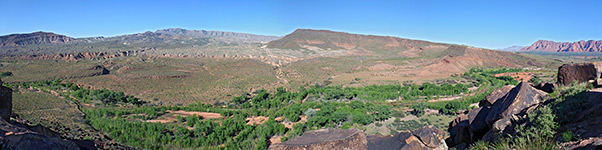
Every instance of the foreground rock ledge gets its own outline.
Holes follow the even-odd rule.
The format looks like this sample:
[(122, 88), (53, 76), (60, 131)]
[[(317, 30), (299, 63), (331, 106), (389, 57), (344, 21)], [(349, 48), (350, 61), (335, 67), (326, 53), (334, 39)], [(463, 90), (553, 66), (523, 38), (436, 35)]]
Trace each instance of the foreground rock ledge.
[(357, 129), (325, 129), (310, 131), (305, 132), (302, 136), (291, 139), (285, 142), (271, 145), (269, 149), (274, 150), (301, 150), (305, 149), (318, 150), (339, 150), (337, 149), (346, 150), (363, 150), (367, 149), (367, 142), (366, 137), (362, 131)]
[(497, 89), (480, 102), (480, 107), (468, 111), (460, 115), (449, 124), (448, 132), (450, 132), (450, 136), (447, 140), (448, 145), (461, 149), (474, 142), (480, 140), (493, 141), (505, 134), (512, 134), (515, 126), (525, 121), (527, 114), (531, 112), (541, 103), (548, 99), (548, 94), (531, 86), (525, 82), (521, 82), (515, 87), (507, 86)]
[(283, 143), (271, 145), (269, 149), (276, 150), (367, 150), (387, 150), (391, 149), (400, 150), (398, 149), (407, 150), (446, 150), (448, 148), (443, 139), (444, 132), (431, 125), (412, 131), (407, 130), (396, 134), (387, 136), (375, 135), (366, 137), (362, 131), (357, 129), (325, 129), (305, 132), (303, 136), (297, 137)]
[(376, 135), (372, 136), (368, 136), (368, 150), (447, 150), (448, 147), (443, 139), (444, 131), (439, 130), (433, 126), (429, 125), (413, 131), (403, 131), (394, 135), (388, 136)]

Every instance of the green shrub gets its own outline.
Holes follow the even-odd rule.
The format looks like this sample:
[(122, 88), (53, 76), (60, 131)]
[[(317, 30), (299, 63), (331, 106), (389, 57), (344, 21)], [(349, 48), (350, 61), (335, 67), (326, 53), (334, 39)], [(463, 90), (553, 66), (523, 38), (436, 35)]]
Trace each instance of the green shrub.
[(564, 142), (568, 142), (573, 140), (574, 136), (572, 132), (573, 131), (567, 131), (563, 133), (562, 134), (562, 135)]
[(485, 150), (489, 149), (487, 148), (489, 144), (489, 143), (485, 141), (480, 140), (476, 142), (472, 144), (473, 145), (468, 148), (471, 150)]
[(12, 72), (2, 72), (0, 75), (2, 77), (12, 76), (13, 75)]
[(424, 115), (425, 111), (426, 105), (424, 101), (422, 101), (417, 104), (413, 105), (410, 106), (410, 109), (413, 109), (411, 113), (417, 116), (421, 116)]

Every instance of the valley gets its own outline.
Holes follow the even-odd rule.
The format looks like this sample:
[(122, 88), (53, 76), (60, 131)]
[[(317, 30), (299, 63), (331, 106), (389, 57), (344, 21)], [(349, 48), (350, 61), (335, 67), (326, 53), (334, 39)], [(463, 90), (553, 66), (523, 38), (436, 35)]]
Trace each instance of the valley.
[[(481, 110), (489, 97), (499, 89), (517, 86), (516, 90), (529, 89), (558, 81), (558, 67), (567, 62), (581, 63), (591, 61), (577, 56), (557, 57), (538, 53), (497, 51), (463, 45), (449, 44), (384, 36), (364, 35), (323, 30), (299, 29), (283, 37), (265, 36), (228, 32), (176, 29), (175, 28), (113, 37), (91, 38), (76, 38), (41, 32), (3, 37), (0, 56), (3, 85), (12, 90), (12, 114), (10, 123), (21, 124), (32, 131), (37, 124), (49, 128), (53, 136), (69, 141), (81, 148), (91, 145), (99, 149), (292, 149), (297, 145), (313, 146), (305, 137), (326, 132), (333, 134), (332, 140), (364, 140), (366, 148), (397, 146), (409, 148), (474, 148), (480, 145), (466, 145), (482, 142), (464, 139), (466, 135), (457, 133), (454, 127), (475, 109)], [(407, 138), (406, 143), (382, 144), (392, 136)], [(414, 139), (424, 138), (431, 133), (435, 145)], [(343, 139), (347, 133), (358, 139)], [(569, 95), (558, 94), (554, 97), (564, 97)]]

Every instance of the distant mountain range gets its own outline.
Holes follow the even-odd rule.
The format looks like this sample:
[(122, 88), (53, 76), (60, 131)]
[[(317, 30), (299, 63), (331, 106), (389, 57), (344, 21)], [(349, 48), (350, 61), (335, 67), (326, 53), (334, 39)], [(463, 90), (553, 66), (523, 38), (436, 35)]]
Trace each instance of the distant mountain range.
[(177, 40), (212, 39), (217, 41), (230, 43), (233, 42), (237, 42), (258, 43), (267, 42), (280, 38), (276, 36), (269, 36), (241, 33), (218, 31), (196, 30), (189, 30), (178, 28), (170, 28), (168, 29), (164, 29), (153, 32), (147, 31), (148, 32), (110, 37), (100, 37), (78, 38), (74, 38), (49, 32), (37, 32), (26, 34), (15, 34), (0, 36), (0, 47), (37, 45), (50, 44), (59, 44), (83, 42), (88, 42), (86, 43), (94, 42), (119, 41), (123, 43), (140, 43), (155, 44), (164, 42)]
[(496, 49), (499, 50), (506, 51), (515, 52), (520, 50), (524, 48), (526, 46), (509, 46), (511, 47)]
[[(160, 56), (195, 57), (219, 57), (258, 58), (268, 63), (275, 64), (287, 63), (304, 59), (320, 57), (333, 57), (353, 55), (358, 56), (369, 56), (383, 58), (401, 58), (408, 59), (425, 58), (432, 61), (424, 61), (425, 65), (430, 63), (437, 68), (451, 69), (455, 72), (459, 72), (474, 66), (494, 66), (517, 67), (527, 64), (535, 66), (541, 64), (533, 59), (512, 53), (484, 49), (461, 45), (441, 43), (387, 36), (366, 35), (324, 30), (304, 29), (298, 29), (284, 37), (268, 36), (229, 32), (198, 30), (189, 30), (177, 28), (171, 28), (156, 31), (110, 37), (73, 38), (67, 36), (44, 32), (37, 32), (29, 34), (16, 34), (4, 36), (0, 36), (0, 56), (14, 56), (32, 58), (43, 56), (50, 58), (69, 56), (64, 54), (86, 55), (102, 53), (113, 54), (137, 52), (149, 55)], [(482, 59), (484, 58), (498, 58), (496, 59)]]
[(538, 40), (538, 41), (534, 43), (530, 46), (522, 48), (521, 51), (535, 51), (556, 52), (602, 52), (602, 40), (598, 41), (590, 40), (587, 41), (583, 40), (576, 42), (558, 42), (543, 40)]
[(274, 36), (268, 36), (251, 34), (243, 33), (229, 32), (219, 31), (197, 30), (189, 30), (178, 28), (167, 28), (169, 29), (164, 29), (155, 31), (155, 33), (167, 34), (172, 35), (180, 35), (193, 37), (198, 38), (209, 38), (225, 40), (234, 41), (257, 42), (267, 42), (278, 39), (280, 37)]

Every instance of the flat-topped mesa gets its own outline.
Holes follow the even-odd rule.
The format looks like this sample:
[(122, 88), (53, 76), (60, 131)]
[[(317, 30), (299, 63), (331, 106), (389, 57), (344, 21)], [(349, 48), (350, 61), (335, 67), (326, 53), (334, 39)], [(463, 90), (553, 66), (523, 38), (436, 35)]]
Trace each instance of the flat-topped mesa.
[(13, 34), (4, 36), (0, 36), (0, 47), (7, 46), (18, 46), (33, 45), (38, 44), (59, 43), (63, 43), (73, 41), (76, 39), (63, 35), (61, 35), (49, 32), (33, 32), (35, 33), (23, 34)]
[(328, 150), (340, 149), (355, 150), (363, 150), (367, 149), (367, 142), (366, 137), (362, 131), (354, 128), (350, 129), (324, 129), (304, 132), (303, 136), (296, 137), (285, 142), (271, 145), (268, 149), (275, 150), (298, 150), (305, 149)]

